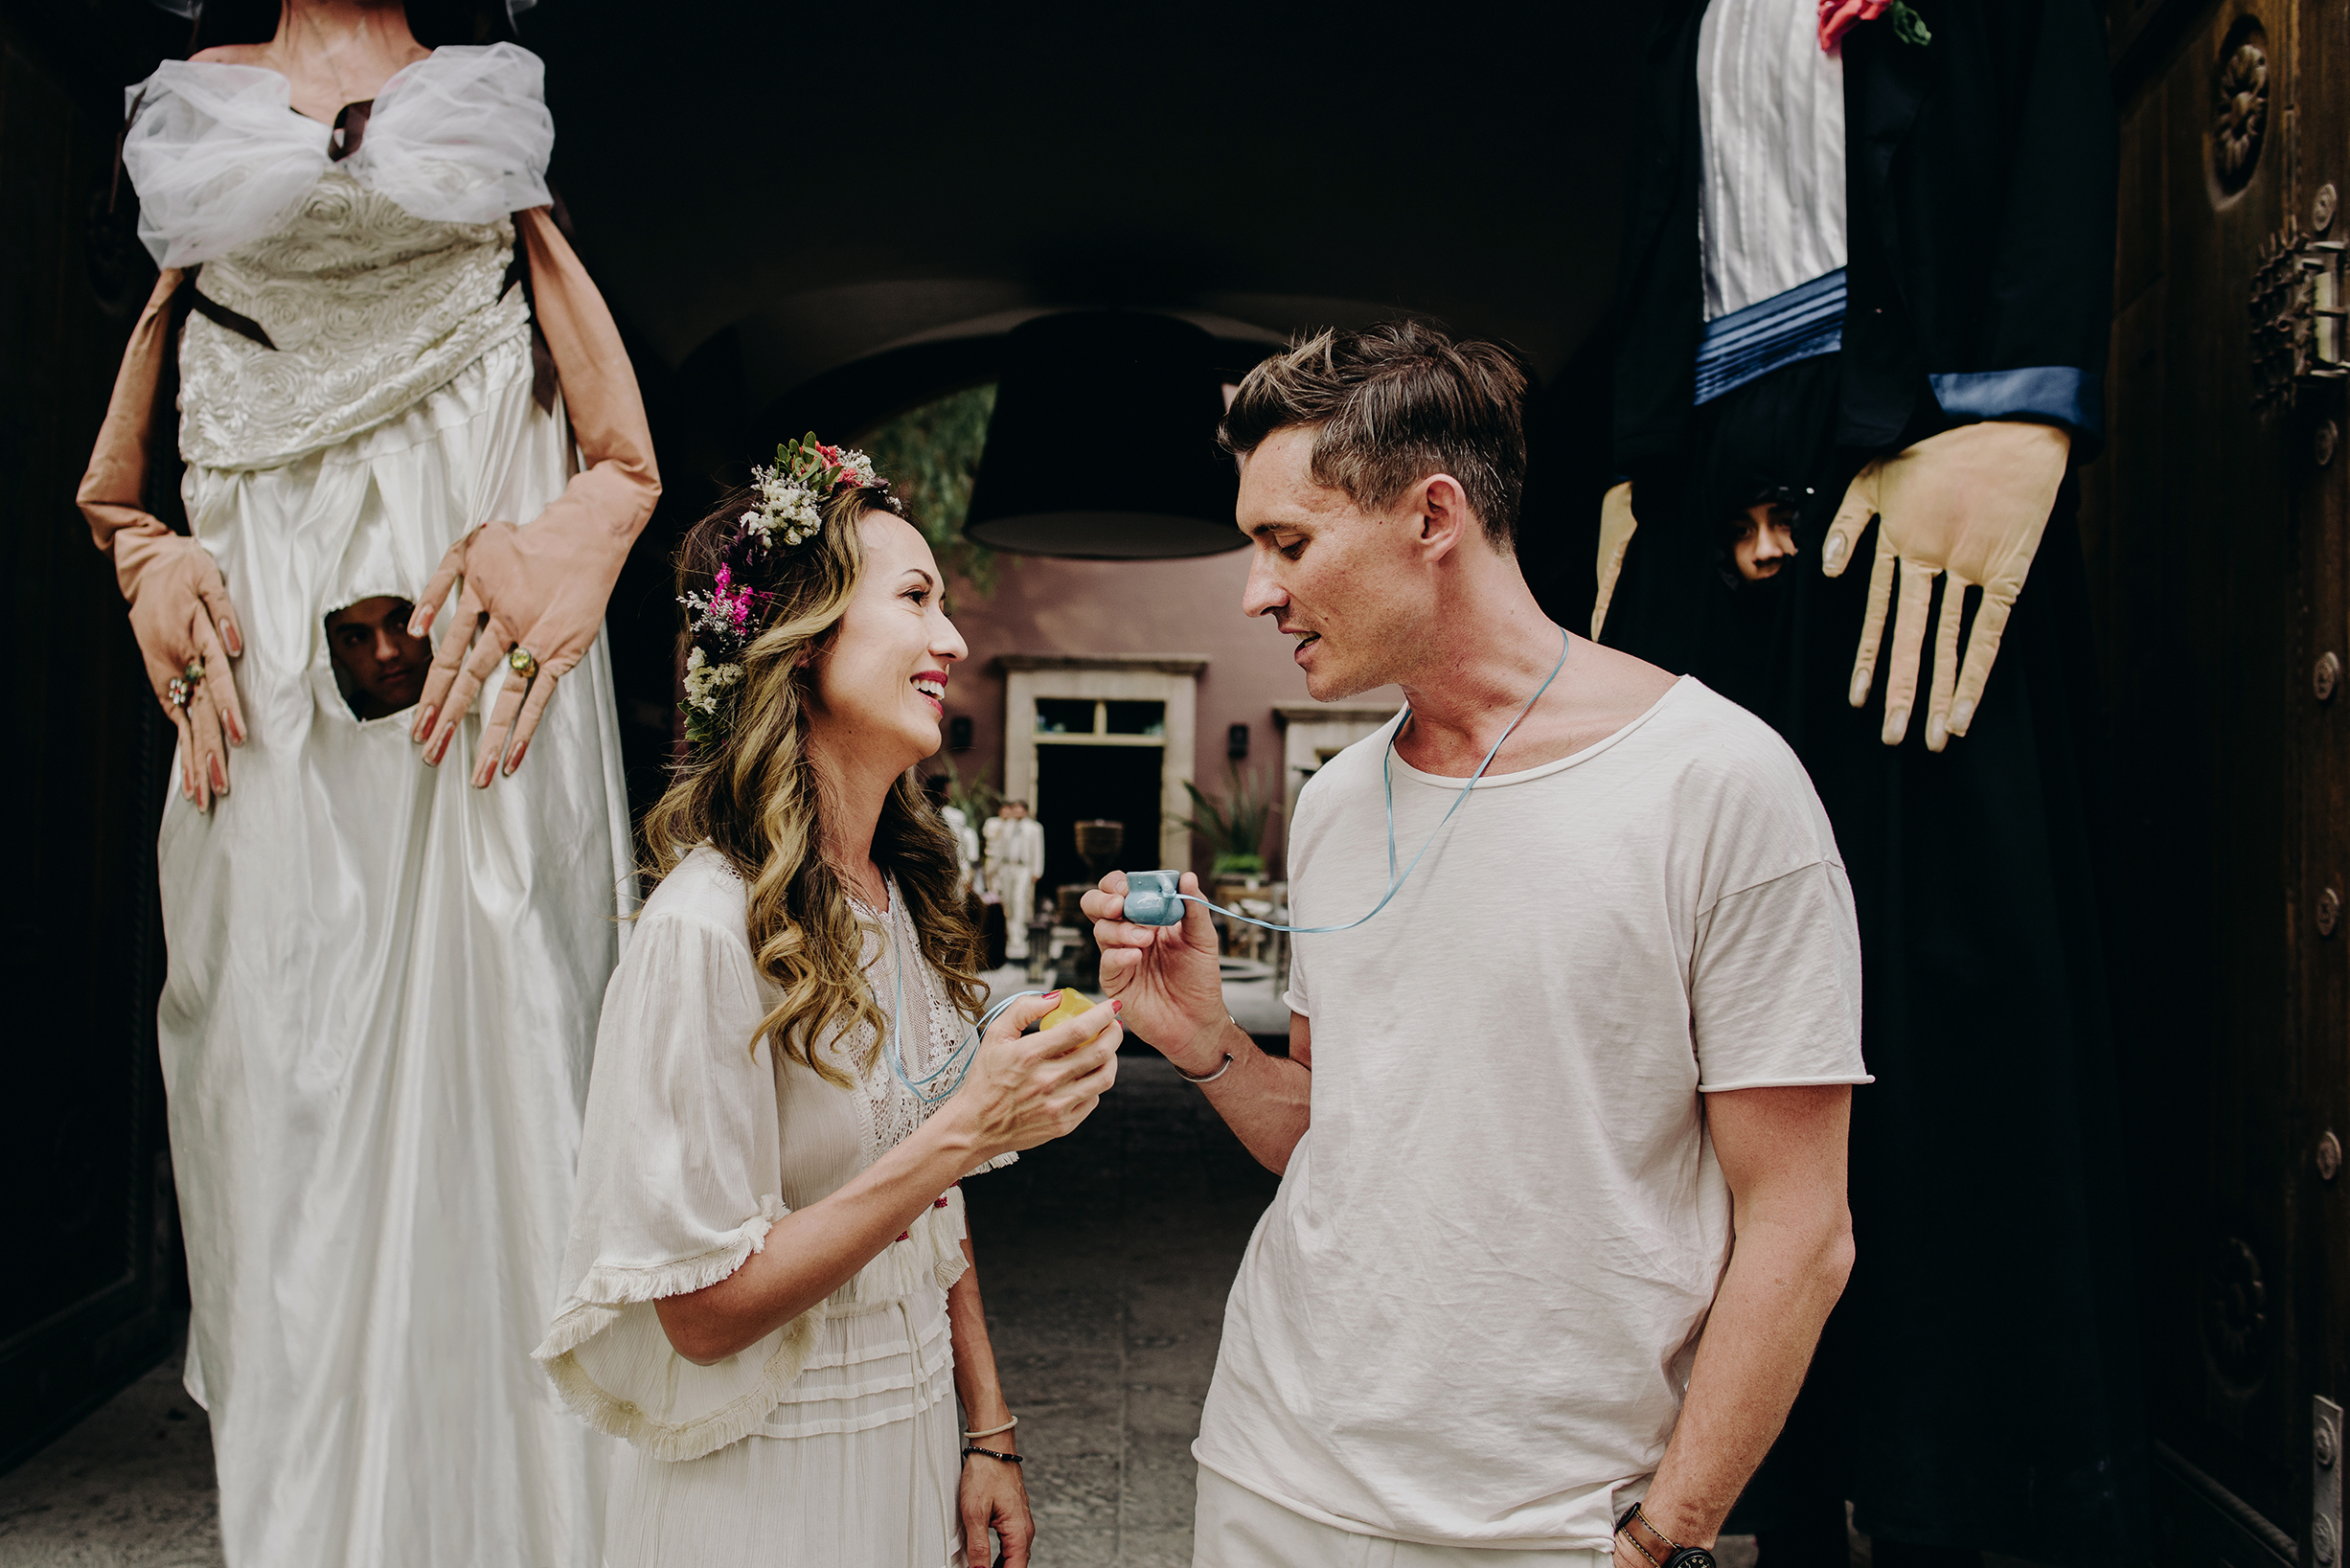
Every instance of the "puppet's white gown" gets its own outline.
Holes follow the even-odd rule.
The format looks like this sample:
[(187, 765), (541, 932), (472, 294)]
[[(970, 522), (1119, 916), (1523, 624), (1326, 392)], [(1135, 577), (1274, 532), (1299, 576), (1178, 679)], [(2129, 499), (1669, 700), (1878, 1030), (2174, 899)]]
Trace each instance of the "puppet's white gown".
[(238, 1568), (596, 1563), (607, 1443), (570, 1416), (529, 1356), (556, 1297), (597, 1012), (634, 895), (609, 666), (602, 641), (559, 688), (522, 770), (483, 791), (468, 784), (480, 722), (468, 718), (441, 768), (422, 766), (404, 715), (360, 723), (338, 694), (321, 625), (329, 610), (374, 594), (418, 597), (445, 549), (478, 522), (533, 520), (562, 489), (577, 461), (562, 410), (536, 406), (528, 307), (507, 282), (514, 210), (542, 204), (551, 136), (535, 57), (502, 46), (441, 50), (386, 84), (356, 156), (330, 165), (328, 127), (290, 112), (285, 78), (254, 67), (171, 62), (146, 85), (126, 150), (149, 243), (169, 265), (202, 261), (201, 292), (265, 328), (276, 352), (193, 314), (180, 343), (183, 492), (194, 534), (219, 561), (245, 636), (234, 671), (251, 739), (230, 755), (232, 790), (208, 817), (172, 794), (159, 842), (170, 967), (158, 1028), (194, 1305), (186, 1382), (213, 1418), (226, 1558)]

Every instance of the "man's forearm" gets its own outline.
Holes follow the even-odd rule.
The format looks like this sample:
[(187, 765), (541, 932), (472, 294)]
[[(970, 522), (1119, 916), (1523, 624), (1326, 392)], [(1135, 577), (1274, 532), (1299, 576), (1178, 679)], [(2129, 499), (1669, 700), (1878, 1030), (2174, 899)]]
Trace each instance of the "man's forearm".
[[(1849, 1224), (1839, 1215), (1834, 1221), (1754, 1225), (1742, 1229), (1707, 1321), (1680, 1416), (1642, 1508), (1656, 1529), (1679, 1545), (1710, 1545), (1749, 1478), (1775, 1440), (1807, 1373), (1822, 1326), (1841, 1292), (1854, 1258)], [(1646, 1564), (1619, 1536), (1617, 1562)], [(1661, 1557), (1656, 1542), (1642, 1534), (1637, 1539)]]
[(1236, 1024), (1227, 1024), (1204, 1062), (1177, 1068), (1198, 1074), (1214, 1074), (1227, 1051), (1233, 1057), (1229, 1070), (1200, 1089), (1253, 1156), (1273, 1172), (1282, 1173), (1309, 1124), (1312, 1073), (1302, 1062), (1266, 1054)]

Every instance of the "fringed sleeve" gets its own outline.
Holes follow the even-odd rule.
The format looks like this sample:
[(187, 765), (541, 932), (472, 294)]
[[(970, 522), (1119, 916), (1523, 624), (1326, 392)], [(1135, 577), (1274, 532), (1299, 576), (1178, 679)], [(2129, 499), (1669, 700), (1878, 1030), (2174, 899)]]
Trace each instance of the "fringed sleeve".
[(731, 1275), (787, 1210), (777, 1190), (781, 1160), (773, 1066), (766, 1044), (748, 1044), (764, 1011), (747, 945), (740, 934), (688, 915), (648, 913), (608, 988), (601, 1019), (563, 1274), (568, 1287), (544, 1341), (535, 1352), (570, 1404), (593, 1425), (667, 1460), (697, 1458), (754, 1431), (801, 1369), (822, 1309), (804, 1315), (734, 1356), (705, 1368), (687, 1361), (671, 1348), (652, 1305), (658, 1298), (699, 1290)]
[(963, 1195), (952, 1189), (830, 1298), (735, 1355), (705, 1368), (676, 1354), (652, 1304), (721, 1282), (764, 1245), (770, 1228), (789, 1211), (777, 1188), (784, 1165), (774, 1064), (766, 1042), (748, 1044), (766, 1011), (745, 938), (713, 920), (649, 905), (605, 997), (563, 1270), (567, 1290), (536, 1354), (570, 1406), (594, 1426), (667, 1462), (697, 1459), (757, 1431), (801, 1374), (826, 1318), (874, 1309), (921, 1289), (949, 1287), (965, 1269)]

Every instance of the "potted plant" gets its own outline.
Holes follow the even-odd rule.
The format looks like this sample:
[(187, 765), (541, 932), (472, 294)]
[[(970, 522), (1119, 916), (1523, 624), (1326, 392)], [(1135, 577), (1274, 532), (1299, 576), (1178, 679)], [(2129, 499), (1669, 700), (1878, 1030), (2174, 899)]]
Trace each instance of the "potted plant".
[(1262, 850), (1273, 802), (1233, 764), (1230, 769), (1230, 786), (1221, 798), (1208, 795), (1188, 780), (1183, 784), (1194, 804), (1194, 814), (1181, 824), (1206, 843), (1212, 856), (1210, 881), (1220, 885), (1228, 881), (1253, 888), (1261, 882), (1266, 871)]

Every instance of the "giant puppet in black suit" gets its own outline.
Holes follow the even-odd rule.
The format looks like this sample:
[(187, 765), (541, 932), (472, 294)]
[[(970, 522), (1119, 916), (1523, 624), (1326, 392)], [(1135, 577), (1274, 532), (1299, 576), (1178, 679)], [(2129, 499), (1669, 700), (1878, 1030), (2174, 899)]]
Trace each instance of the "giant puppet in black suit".
[[(2084, 0), (1676, 0), (1663, 8), (1645, 64), (1643, 161), (1634, 168), (1622, 284), (1614, 437), (1621, 485), (1605, 507), (1597, 637), (1730, 693), (1779, 726), (1811, 769), (1848, 861), (1862, 926), (1870, 1087), (1856, 1095), (1851, 1188), (1859, 1261), (1787, 1431), (1740, 1508), (1770, 1568), (1842, 1562), (1845, 1498), (1885, 1567), (1962, 1561), (1980, 1550), (2081, 1566), (2139, 1557), (2144, 1481), (2114, 1079), (2089, 852), (2092, 674), (2069, 464), (2090, 456), (2099, 437), (2113, 243), (2116, 135), (2100, 15)], [(1797, 551), (1773, 576), (1736, 541), (1758, 525)]]

